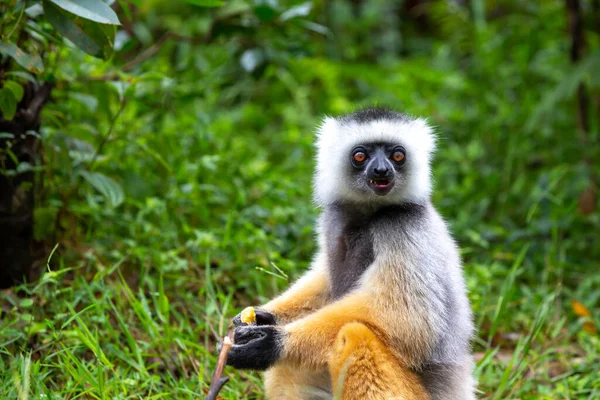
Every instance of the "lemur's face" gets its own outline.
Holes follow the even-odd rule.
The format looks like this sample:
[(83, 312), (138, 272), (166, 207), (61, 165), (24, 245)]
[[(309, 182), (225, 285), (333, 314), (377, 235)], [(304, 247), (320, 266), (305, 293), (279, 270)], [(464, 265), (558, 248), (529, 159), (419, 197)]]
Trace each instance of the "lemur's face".
[(384, 142), (385, 143), (368, 143), (359, 145), (353, 148), (349, 155), (349, 162), (352, 166), (351, 171), (353, 186), (357, 191), (364, 193), (374, 193), (380, 196), (385, 196), (391, 192), (396, 185), (401, 186), (405, 183), (406, 179), (404, 168), (407, 156), (405, 148), (397, 144)]
[(430, 159), (435, 148), (435, 137), (431, 128), (425, 120), (382, 109), (368, 109), (337, 118), (326, 117), (318, 130), (317, 145), (317, 163), (314, 178), (315, 199), (319, 205), (325, 206), (339, 202), (362, 204), (370, 206), (401, 204), (410, 202), (423, 203), (429, 199), (431, 190)]

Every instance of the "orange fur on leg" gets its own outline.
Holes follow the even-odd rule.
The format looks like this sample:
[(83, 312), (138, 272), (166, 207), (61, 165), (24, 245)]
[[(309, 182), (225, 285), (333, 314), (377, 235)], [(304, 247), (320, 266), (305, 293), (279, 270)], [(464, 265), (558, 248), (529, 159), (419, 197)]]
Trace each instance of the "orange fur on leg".
[(369, 300), (363, 295), (352, 295), (330, 304), (307, 316), (289, 324), (284, 327), (285, 338), (283, 348), (283, 359), (293, 365), (310, 370), (322, 370), (327, 369), (329, 356), (339, 330), (348, 322), (359, 321), (375, 328), (377, 324), (369, 307)]
[(269, 400), (280, 400), (331, 399), (330, 388), (330, 380), (327, 371), (311, 371), (299, 369), (289, 365), (279, 364), (265, 372), (265, 384), (266, 398)]
[(430, 396), (415, 373), (409, 369), (401, 366), (398, 361), (391, 353), (386, 345), (364, 324), (356, 322), (352, 322), (343, 326), (339, 332), (329, 361), (329, 366), (333, 387), (334, 398), (346, 400), (429, 400)]

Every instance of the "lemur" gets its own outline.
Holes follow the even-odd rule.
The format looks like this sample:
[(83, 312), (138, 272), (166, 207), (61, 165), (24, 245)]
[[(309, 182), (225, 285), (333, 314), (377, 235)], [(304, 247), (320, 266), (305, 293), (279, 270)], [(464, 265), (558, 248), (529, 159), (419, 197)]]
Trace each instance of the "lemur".
[(435, 135), (426, 121), (386, 109), (369, 108), (336, 118), (326, 117), (318, 129), (316, 170), (314, 176), (314, 197), (321, 210), (317, 226), (319, 248), (308, 271), (283, 294), (256, 309), (257, 326), (243, 326), (238, 315), (233, 321), (235, 326), (234, 345), (229, 353), (228, 364), (239, 369), (266, 370), (265, 384), (267, 399), (300, 399), (333, 398), (339, 392), (342, 399), (474, 400), (473, 361), (469, 343), (474, 329), (457, 247), (444, 221), (430, 202), (432, 186), (430, 162), (435, 146)]

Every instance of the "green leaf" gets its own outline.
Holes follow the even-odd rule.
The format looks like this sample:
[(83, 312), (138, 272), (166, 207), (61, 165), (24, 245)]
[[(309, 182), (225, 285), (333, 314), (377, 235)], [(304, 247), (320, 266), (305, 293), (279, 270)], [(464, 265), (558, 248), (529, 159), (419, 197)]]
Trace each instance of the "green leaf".
[(90, 112), (95, 112), (97, 108), (98, 104), (98, 99), (90, 94), (74, 92), (69, 94), (70, 97), (78, 101), (84, 105)]
[(0, 110), (4, 119), (7, 120), (12, 120), (16, 113), (17, 105), (17, 101), (13, 93), (10, 89), (6, 88), (0, 88)]
[(300, 17), (305, 17), (309, 15), (312, 8), (312, 2), (307, 2), (300, 4), (289, 9), (280, 14), (280, 21), (286, 21), (293, 18)]
[(37, 54), (31, 55), (25, 52), (15, 45), (15, 44), (3, 41), (0, 41), (0, 53), (5, 54), (11, 57), (20, 65), (27, 70), (35, 73), (39, 73), (43, 72), (44, 68), (43, 63), (40, 57)]
[(26, 323), (30, 323), (34, 320), (34, 316), (32, 314), (28, 313), (23, 313), (21, 314), (20, 315), (20, 319)]
[(112, 52), (112, 47), (114, 42), (115, 28), (111, 25), (102, 24), (81, 18), (62, 9), (49, 0), (44, 0), (44, 9), (47, 20), (53, 25), (56, 30), (71, 41), (85, 52), (96, 57), (107, 58)]
[(101, 173), (95, 172), (82, 171), (81, 174), (87, 181), (105, 197), (112, 207), (116, 207), (122, 203), (124, 199), (124, 195), (123, 190), (120, 184), (109, 177)]
[(23, 71), (11, 71), (6, 73), (6, 76), (14, 76), (30, 82), (35, 84), (38, 82), (37, 81), (33, 75), (27, 72)]
[(198, 6), (205, 7), (218, 7), (224, 5), (224, 1), (218, 0), (186, 0), (187, 3)]
[(18, 83), (14, 81), (7, 81), (5, 82), (4, 83), (4, 87), (10, 90), (13, 94), (17, 102), (18, 102), (22, 99), (24, 94), (24, 90), (22, 86)]
[(307, 29), (312, 31), (326, 36), (330, 34), (331, 33), (328, 27), (315, 23), (311, 21), (301, 21), (300, 24)]
[(20, 301), (20, 307), (23, 308), (30, 308), (34, 303), (33, 299), (29, 298), (25, 298)]
[(104, 24), (120, 25), (120, 22), (115, 12), (111, 9), (109, 5), (99, 0), (78, 0), (74, 1), (70, 0), (49, 0), (56, 5), (74, 15), (93, 21)]
[(266, 22), (267, 22), (271, 20), (276, 16), (277, 10), (269, 5), (270, 4), (265, 3), (265, 4), (257, 6), (254, 9), (254, 13), (261, 21)]

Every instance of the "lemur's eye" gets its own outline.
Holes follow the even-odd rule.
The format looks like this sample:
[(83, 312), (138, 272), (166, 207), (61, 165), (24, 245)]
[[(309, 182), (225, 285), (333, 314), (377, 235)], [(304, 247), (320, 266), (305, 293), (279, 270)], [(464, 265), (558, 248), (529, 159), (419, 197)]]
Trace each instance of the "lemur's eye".
[(363, 168), (365, 162), (368, 158), (368, 154), (366, 149), (364, 147), (360, 146), (353, 149), (351, 155), (351, 159), (352, 165), (356, 168), (360, 169)]
[(364, 162), (366, 158), (366, 154), (364, 152), (360, 151), (356, 151), (353, 155), (353, 159), (358, 163), (360, 163)]
[(392, 154), (392, 158), (396, 163), (400, 163), (404, 162), (406, 156), (405, 153), (404, 149), (400, 148), (397, 148), (396, 150), (395, 148)]

